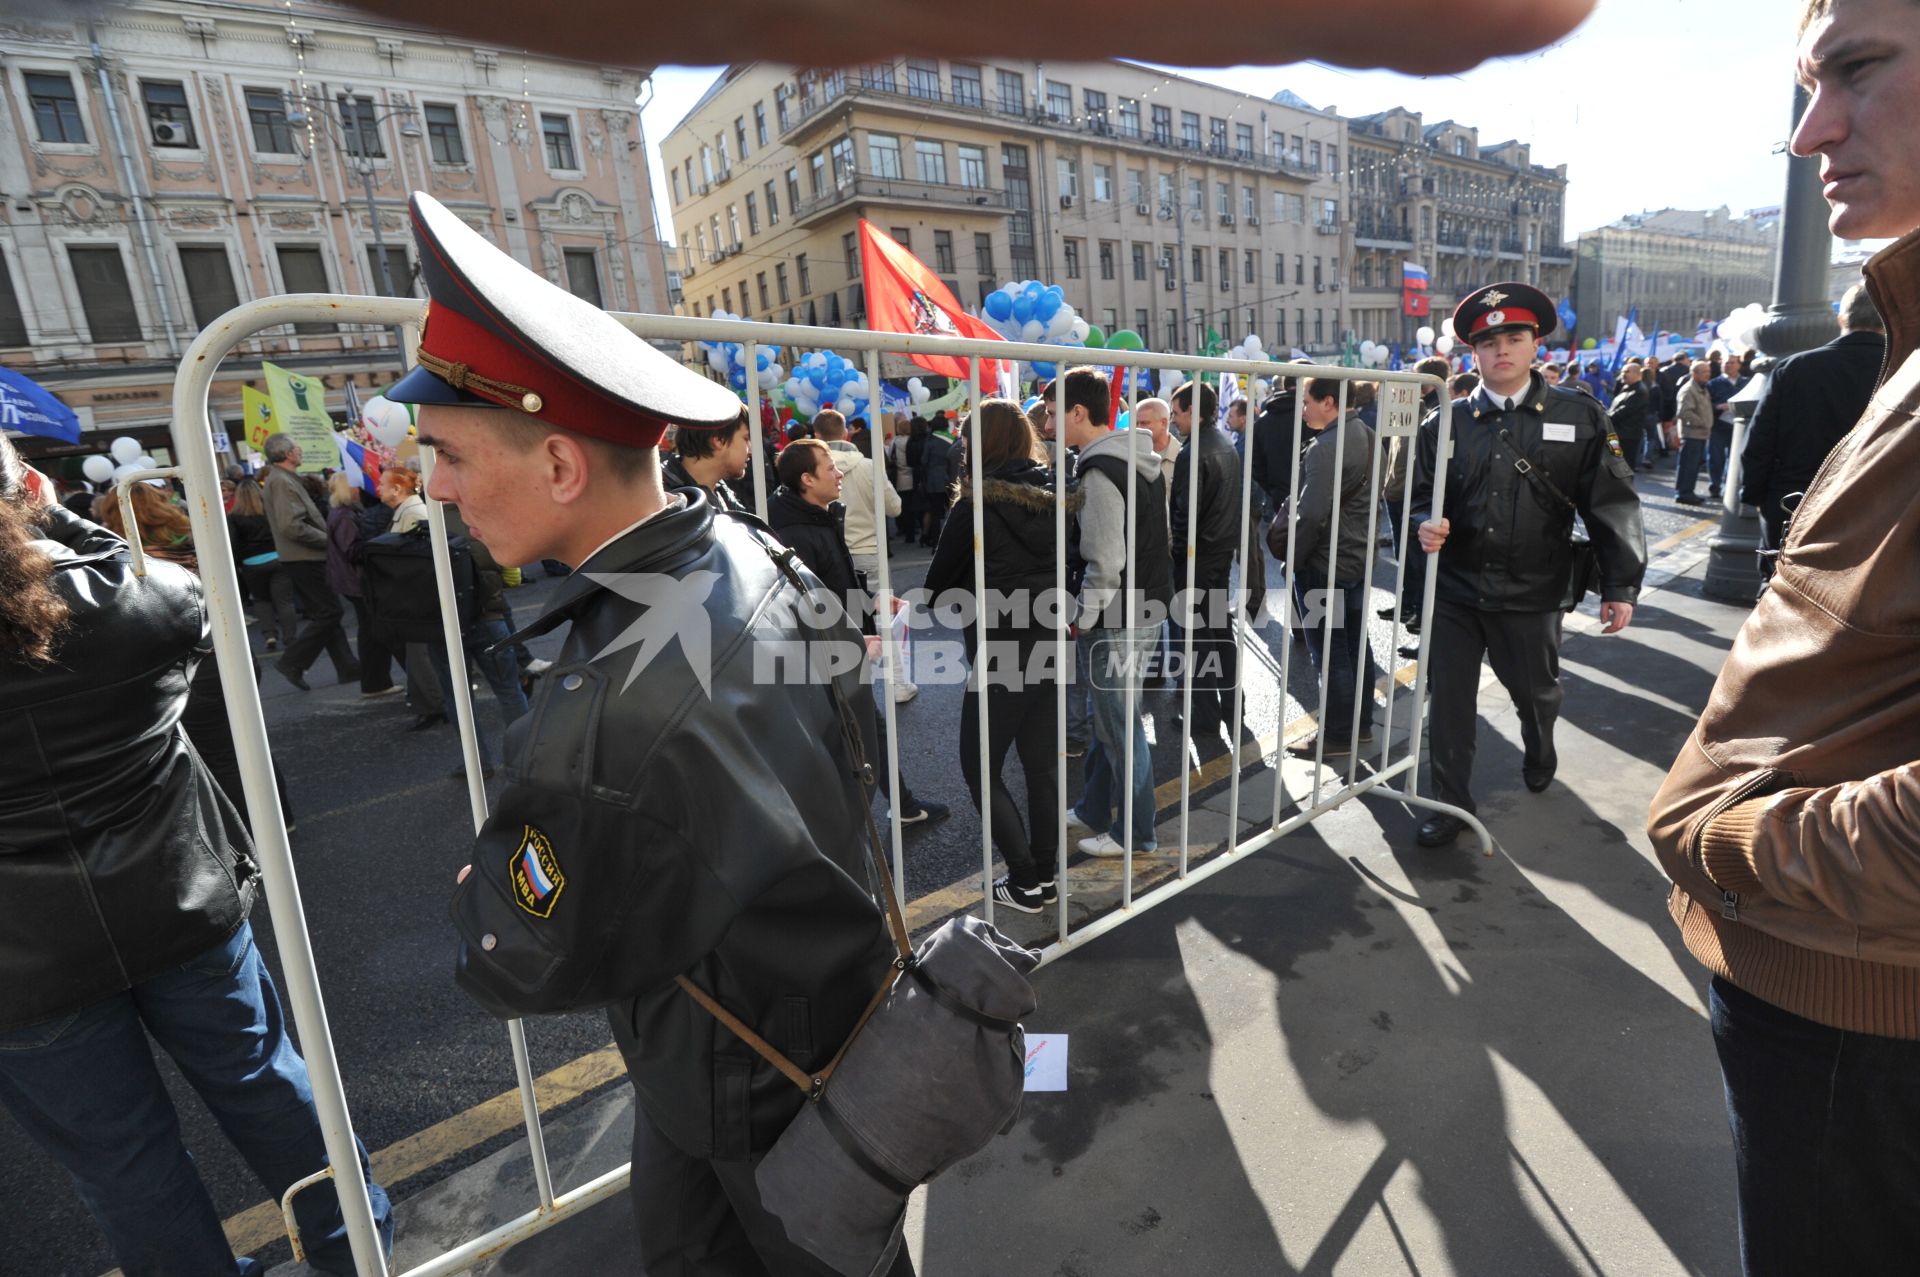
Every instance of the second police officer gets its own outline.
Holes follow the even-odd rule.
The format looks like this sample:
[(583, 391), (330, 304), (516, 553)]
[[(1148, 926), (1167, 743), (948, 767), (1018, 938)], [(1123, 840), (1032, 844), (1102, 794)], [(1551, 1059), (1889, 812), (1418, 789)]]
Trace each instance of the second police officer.
[[(1521, 283), (1498, 283), (1475, 292), (1461, 302), (1450, 321), (1457, 340), (1471, 346), (1482, 381), (1475, 393), (1429, 415), (1419, 433), (1412, 510), (1424, 551), (1437, 554), (1436, 612), (1429, 619), (1431, 796), (1468, 812), (1475, 810), (1470, 791), (1481, 661), (1484, 656), (1515, 703), (1524, 742), (1523, 781), (1536, 794), (1549, 787), (1558, 764), (1552, 736), (1562, 698), (1558, 667), (1564, 602), (1576, 557), (1571, 540), (1576, 512), (1584, 524), (1597, 561), (1604, 633), (1617, 633), (1628, 625), (1647, 564), (1639, 499), (1603, 406), (1579, 391), (1549, 386), (1532, 368), (1537, 344), (1557, 328), (1553, 304), (1542, 291)], [(1466, 826), (1459, 818), (1441, 812), (1422, 822), (1416, 840), (1424, 847), (1448, 846)], [(1440, 412), (1453, 413), (1442, 518), (1433, 518)]]

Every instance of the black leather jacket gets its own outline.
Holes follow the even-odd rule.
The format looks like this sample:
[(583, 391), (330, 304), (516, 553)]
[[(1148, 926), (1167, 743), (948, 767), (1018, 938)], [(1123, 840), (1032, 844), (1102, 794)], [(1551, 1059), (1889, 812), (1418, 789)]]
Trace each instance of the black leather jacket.
[[(1572, 564), (1568, 545), (1576, 507), (1597, 553), (1604, 601), (1635, 602), (1645, 572), (1647, 555), (1638, 497), (1604, 409), (1585, 392), (1547, 387), (1536, 373), (1527, 392), (1512, 411), (1493, 411), (1481, 391), (1451, 405), (1453, 437), (1443, 512), (1451, 531), (1439, 555), (1438, 596), (1483, 611), (1543, 612), (1557, 609)], [(1420, 430), (1411, 508), (1415, 524), (1431, 516), (1440, 412), (1428, 415)], [(1523, 456), (1575, 505), (1572, 509), (1515, 465)], [(1512, 442), (1499, 439), (1504, 428)]]
[(179, 723), (194, 666), (212, 651), (201, 583), (187, 568), (150, 557), (146, 576), (135, 577), (124, 541), (60, 508), (47, 514), (45, 548), (55, 559), (54, 584), (71, 606), (70, 622), (48, 666), (0, 658), (0, 960), (0, 1029), (32, 1024), (80, 1009), (181, 964), (231, 936), (248, 915), (259, 880), (248, 834), (188, 743)]
[[(800, 1092), (673, 983), (682, 972), (808, 1071), (822, 1067), (837, 1051), (895, 956), (870, 884), (862, 802), (829, 686), (770, 677), (762, 648), (814, 638), (769, 550), (785, 552), (751, 515), (719, 514), (697, 489), (683, 507), (659, 514), (596, 553), (563, 583), (541, 618), (507, 643), (572, 623), (560, 655), (506, 738), (508, 788), (477, 841), (466, 893), (487, 873), (503, 873), (530, 826), (545, 835), (563, 869), (588, 857), (618, 858), (630, 887), (621, 905), (598, 904), (614, 924), (595, 941), (609, 983), (627, 991), (607, 1011), (642, 1104), (659, 1129), (690, 1156), (735, 1159), (769, 1148), (804, 1100)], [(653, 608), (592, 578), (610, 572), (688, 590), (706, 647), (679, 628), (659, 646), (636, 640), (632, 630)], [(461, 940), (458, 979), (483, 1004), (500, 1016), (582, 1008), (526, 998), (489, 976)], [(533, 951), (562, 932), (541, 925), (567, 921), (557, 910), (497, 943)], [(839, 678), (856, 710), (872, 702), (856, 671)], [(828, 637), (859, 645), (850, 628), (835, 623)]]
[[(1175, 591), (1187, 588), (1186, 553), (1189, 521), (1195, 526), (1195, 585), (1199, 590), (1226, 586), (1240, 535), (1241, 461), (1226, 430), (1211, 424), (1198, 424), (1178, 455), (1170, 485), (1170, 543)], [(1188, 511), (1192, 458), (1197, 450), (1200, 458), (1199, 499), (1196, 515)]]

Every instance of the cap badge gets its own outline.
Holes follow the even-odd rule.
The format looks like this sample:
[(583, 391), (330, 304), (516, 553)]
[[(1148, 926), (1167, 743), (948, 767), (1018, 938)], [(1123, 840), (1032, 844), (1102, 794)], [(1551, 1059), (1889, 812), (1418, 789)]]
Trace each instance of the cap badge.
[(1485, 293), (1482, 300), (1489, 306), (1500, 306), (1507, 298), (1507, 294), (1496, 289)]
[(1505, 311), (1495, 310), (1487, 314), (1485, 322), (1485, 327), (1493, 327), (1504, 323), (1506, 319)]

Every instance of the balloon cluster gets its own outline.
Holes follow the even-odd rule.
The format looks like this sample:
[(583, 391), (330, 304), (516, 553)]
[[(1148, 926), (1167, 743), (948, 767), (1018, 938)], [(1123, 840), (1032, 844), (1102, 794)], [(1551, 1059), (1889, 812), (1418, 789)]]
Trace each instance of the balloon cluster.
[[(159, 468), (153, 458), (145, 454), (141, 444), (131, 437), (122, 436), (114, 439), (110, 446), (110, 456), (98, 455), (86, 457), (82, 463), (82, 472), (88, 480), (96, 484), (116, 483), (135, 471)], [(164, 486), (163, 481), (153, 480), (155, 486)]]
[(1391, 349), (1386, 345), (1369, 340), (1361, 343), (1357, 350), (1360, 366), (1385, 367), (1391, 359)]
[(799, 414), (809, 418), (824, 408), (833, 408), (849, 418), (868, 415), (872, 391), (867, 374), (850, 361), (831, 351), (813, 353), (795, 362), (792, 374), (785, 379), (784, 390)]
[[(744, 399), (748, 388), (748, 373), (742, 343), (733, 342), (701, 341), (700, 345), (707, 365)], [(763, 391), (769, 391), (778, 386), (786, 375), (785, 370), (778, 362), (781, 348), (772, 344), (757, 347), (753, 377)], [(711, 316), (716, 319), (738, 321), (741, 316), (717, 309)]]
[(1443, 357), (1450, 355), (1455, 346), (1455, 339), (1450, 335), (1442, 332), (1438, 333), (1432, 326), (1424, 325), (1417, 329), (1415, 335), (1418, 346), (1422, 348), (1430, 348), (1437, 354)]
[(1716, 326), (1716, 335), (1736, 349), (1751, 350), (1757, 346), (1757, 332), (1769, 319), (1768, 308), (1760, 303), (1751, 303), (1734, 311)]
[[(1035, 280), (1005, 283), (985, 298), (982, 307), (984, 322), (1009, 341), (1077, 348), (1103, 348), (1109, 343), (1099, 328), (1087, 323), (1065, 299), (1059, 285), (1044, 285)], [(1057, 375), (1058, 365), (1050, 361), (1035, 361), (1031, 366), (1036, 376), (1047, 380)]]

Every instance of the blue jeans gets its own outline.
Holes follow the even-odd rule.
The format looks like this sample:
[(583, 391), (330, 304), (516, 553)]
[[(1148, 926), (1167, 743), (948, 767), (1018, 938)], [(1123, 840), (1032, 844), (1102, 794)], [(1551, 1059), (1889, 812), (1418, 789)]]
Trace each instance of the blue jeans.
[(1701, 471), (1708, 441), (1697, 439), (1684, 439), (1677, 464), (1675, 491), (1678, 496), (1696, 496), (1698, 478)]
[(1067, 741), (1085, 746), (1090, 742), (1092, 734), (1092, 711), (1088, 689), (1090, 684), (1090, 670), (1087, 643), (1076, 641), (1074, 646), (1076, 667), (1074, 681), (1067, 687), (1067, 705), (1065, 735)]
[[(206, 1189), (180, 1137), (177, 1116), (155, 1064), (148, 1034), (166, 1050), (272, 1197), (328, 1164), (305, 1064), (289, 1036), (276, 988), (253, 942), (250, 924), (243, 924), (233, 936), (187, 963), (99, 1003), (35, 1025), (0, 1032), (0, 1101), (31, 1138), (66, 1169), (129, 1277), (256, 1275), (265, 1271), (254, 1259), (235, 1259)], [(335, 1189), (325, 1180), (295, 1197), (295, 1213), (312, 1267), (343, 1275), (355, 1272)], [(391, 1211), (384, 1190), (370, 1183), (373, 1210), (385, 1244), (392, 1245)]]
[(1920, 1249), (1920, 1151), (1920, 1043), (1829, 1028), (1781, 1009), (1716, 977), (1711, 981), (1709, 1011), (1721, 1067), (1736, 1159), (1742, 1268), (1747, 1277), (1797, 1277), (1802, 1274), (1886, 1274), (1912, 1272)]
[[(1324, 578), (1304, 571), (1297, 576), (1296, 595), (1301, 617), (1315, 621), (1307, 633), (1307, 651), (1317, 679), (1327, 683), (1326, 713), (1321, 722), (1322, 734), (1330, 744), (1345, 748), (1352, 739), (1356, 702), (1360, 711), (1359, 724), (1362, 735), (1372, 727), (1374, 715), (1373, 691), (1379, 681), (1379, 671), (1372, 654), (1366, 612), (1367, 595), (1362, 582), (1340, 583), (1330, 592)], [(1326, 615), (1330, 611), (1335, 628), (1326, 669), (1322, 668)]]
[[(1088, 687), (1092, 710), (1093, 736), (1085, 758), (1083, 792), (1075, 813), (1089, 828), (1106, 831), (1115, 841), (1125, 843), (1125, 806), (1118, 775), (1125, 764), (1125, 737), (1130, 730), (1133, 738), (1133, 850), (1150, 851), (1157, 847), (1156, 810), (1151, 755), (1139, 709), (1142, 671), (1159, 642), (1160, 626), (1087, 631), (1079, 640), (1092, 675)], [(1134, 714), (1128, 719), (1125, 692), (1129, 685), (1134, 692)]]
[(529, 711), (529, 706), (520, 677), (520, 665), (516, 648), (489, 649), (509, 636), (513, 631), (508, 618), (481, 618), (470, 627), (465, 637), (472, 659), (488, 683), (499, 705), (504, 722), (509, 725)]
[(1708, 445), (1708, 459), (1707, 468), (1710, 492), (1717, 495), (1722, 491), (1731, 448), (1733, 426), (1729, 423), (1716, 422), (1711, 429)]

